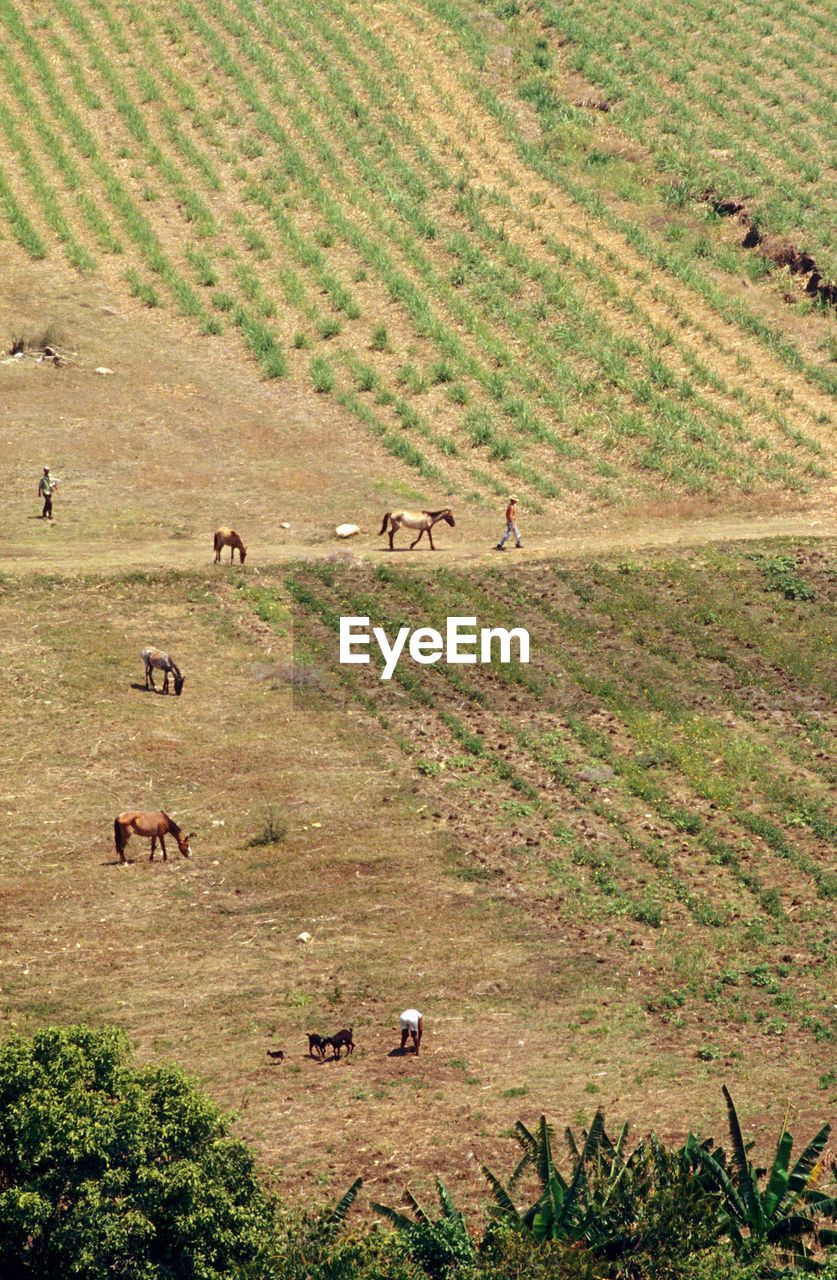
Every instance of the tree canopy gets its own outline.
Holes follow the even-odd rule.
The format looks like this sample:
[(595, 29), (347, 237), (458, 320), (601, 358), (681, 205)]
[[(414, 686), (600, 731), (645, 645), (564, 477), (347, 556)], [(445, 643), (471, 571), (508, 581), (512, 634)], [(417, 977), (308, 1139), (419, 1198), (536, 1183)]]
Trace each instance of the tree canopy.
[(272, 1210), (257, 1180), (253, 1158), (244, 1144), (228, 1137), (228, 1121), (179, 1069), (171, 1065), (134, 1066), (127, 1036), (117, 1028), (49, 1027), (28, 1038), (15, 1036), (0, 1047), (0, 1273), (7, 1279), (65, 1280), (69, 1277), (129, 1277), (133, 1280), (204, 1280), (261, 1277), (267, 1272), (272, 1232)]

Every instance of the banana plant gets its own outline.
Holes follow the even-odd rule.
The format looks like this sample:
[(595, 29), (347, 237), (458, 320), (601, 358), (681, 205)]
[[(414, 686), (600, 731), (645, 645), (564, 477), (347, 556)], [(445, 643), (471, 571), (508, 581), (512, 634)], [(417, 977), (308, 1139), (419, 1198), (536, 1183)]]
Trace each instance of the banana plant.
[[(574, 1167), (572, 1176), (568, 1181), (557, 1168), (552, 1151), (553, 1131), (547, 1123), (545, 1116), (541, 1116), (537, 1133), (533, 1134), (520, 1120), (515, 1127), (515, 1136), (524, 1154), (512, 1175), (507, 1188), (485, 1165), (481, 1168), (494, 1194), (493, 1216), (531, 1233), (538, 1240), (576, 1240), (584, 1237), (588, 1217), (587, 1190), (587, 1167), (605, 1138), (603, 1112), (598, 1109), (580, 1151), (573, 1139)], [(540, 1195), (526, 1211), (519, 1210), (514, 1201), (513, 1190), (521, 1176), (530, 1167), (536, 1171), (540, 1185)]]
[(462, 1213), (457, 1209), (449, 1192), (441, 1178), (437, 1177), (436, 1184), (441, 1212), (435, 1220), (408, 1189), (405, 1194), (415, 1216), (410, 1217), (388, 1206), (373, 1202), (372, 1208), (404, 1233), (410, 1252), (434, 1280), (440, 1280), (463, 1265), (476, 1261), (477, 1250)]
[(354, 1203), (363, 1184), (363, 1179), (359, 1176), (336, 1203), (322, 1214), (318, 1221), (318, 1228), (322, 1236), (330, 1240), (340, 1231), (351, 1208)]
[(685, 1150), (722, 1196), (719, 1227), (742, 1253), (754, 1253), (764, 1244), (776, 1245), (790, 1255), (797, 1268), (808, 1271), (819, 1270), (821, 1264), (811, 1256), (808, 1241), (817, 1246), (837, 1243), (837, 1232), (819, 1225), (820, 1219), (837, 1220), (837, 1198), (816, 1189), (823, 1170), (823, 1157), (831, 1127), (824, 1124), (791, 1167), (793, 1137), (784, 1124), (770, 1170), (756, 1169), (748, 1157), (753, 1143), (745, 1143), (734, 1102), (727, 1087), (722, 1086), (727, 1108), (732, 1155), (731, 1161), (722, 1149), (713, 1150), (690, 1135)]

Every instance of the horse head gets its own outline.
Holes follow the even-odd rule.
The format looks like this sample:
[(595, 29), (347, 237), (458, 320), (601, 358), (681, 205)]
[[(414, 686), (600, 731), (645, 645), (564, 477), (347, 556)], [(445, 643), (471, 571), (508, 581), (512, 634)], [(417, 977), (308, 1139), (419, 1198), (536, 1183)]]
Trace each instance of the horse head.
[(181, 675), (174, 675), (174, 687), (176, 696), (180, 696), (182, 692), (185, 676)]
[(455, 521), (451, 511), (447, 509), (442, 518), (447, 522), (450, 527), (455, 527)]
[(247, 551), (246, 547), (239, 538), (238, 544), (238, 548), (240, 553), (240, 562), (243, 564), (245, 560)]
[(190, 839), (196, 832), (185, 834), (181, 832), (176, 837), (179, 850), (185, 858), (191, 857)]

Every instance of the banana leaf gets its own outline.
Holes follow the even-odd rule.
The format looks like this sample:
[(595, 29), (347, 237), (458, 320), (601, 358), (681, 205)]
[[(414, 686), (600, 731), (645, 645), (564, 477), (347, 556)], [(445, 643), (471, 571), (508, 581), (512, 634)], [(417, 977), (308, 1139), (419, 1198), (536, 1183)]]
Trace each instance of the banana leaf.
[(764, 1217), (769, 1222), (779, 1208), (788, 1188), (790, 1173), (790, 1159), (793, 1143), (793, 1138), (791, 1132), (785, 1130), (780, 1137), (768, 1185), (762, 1200)]

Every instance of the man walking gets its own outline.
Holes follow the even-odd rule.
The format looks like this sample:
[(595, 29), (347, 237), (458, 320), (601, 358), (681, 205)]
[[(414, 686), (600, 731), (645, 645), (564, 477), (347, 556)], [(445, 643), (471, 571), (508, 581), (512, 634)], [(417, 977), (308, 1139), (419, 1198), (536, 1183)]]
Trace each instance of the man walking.
[(51, 475), (49, 466), (44, 466), (43, 473), (38, 485), (38, 496), (43, 497), (44, 503), (41, 518), (52, 520), (52, 498), (58, 487), (58, 480)]
[(421, 1041), (423, 1033), (423, 1017), (417, 1009), (407, 1009), (400, 1016), (401, 1042), (400, 1047), (402, 1054), (405, 1049), (408, 1037), (412, 1038), (415, 1054), (419, 1054)]
[(506, 518), (506, 530), (500, 541), (496, 546), (497, 550), (503, 551), (505, 548), (504, 544), (512, 534), (515, 536), (515, 546), (519, 548), (523, 546), (521, 538), (520, 532), (516, 522), (517, 518), (517, 498), (512, 495), (509, 499), (505, 514)]

